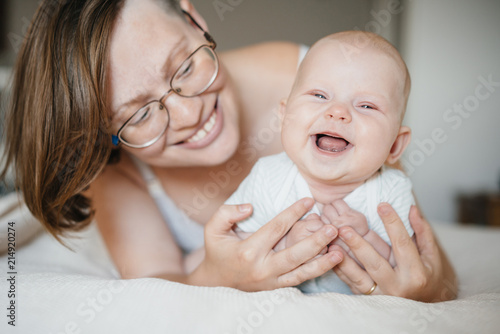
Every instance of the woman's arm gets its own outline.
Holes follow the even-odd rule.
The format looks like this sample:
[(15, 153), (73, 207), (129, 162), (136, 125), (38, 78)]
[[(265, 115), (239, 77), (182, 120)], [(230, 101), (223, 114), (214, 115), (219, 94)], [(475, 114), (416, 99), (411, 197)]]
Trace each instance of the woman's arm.
[[(334, 269), (338, 276), (356, 293), (367, 293), (376, 281), (377, 286), (373, 293), (393, 295), (428, 302), (436, 302), (456, 299), (458, 286), (455, 273), (448, 259), (436, 239), (428, 222), (420, 216), (417, 208), (413, 206), (410, 211), (410, 222), (415, 232), (416, 240), (416, 245), (408, 234), (401, 220), (389, 204), (384, 203), (379, 205), (378, 211), (391, 240), (396, 264), (394, 268), (374, 250), (372, 246), (349, 227), (344, 227), (339, 230), (340, 237), (349, 247), (366, 269), (366, 272), (353, 260), (349, 257), (345, 257), (343, 262)], [(339, 251), (336, 245), (330, 249)]]
[(91, 184), (90, 192), (96, 221), (107, 248), (122, 278), (152, 277), (159, 273), (163, 275), (181, 275), (185, 273), (183, 261), (183, 255), (147, 190), (142, 179), (133, 165), (127, 163), (128, 158), (124, 155), (119, 164), (107, 166), (103, 173)]
[[(336, 237), (338, 231), (331, 226), (321, 230), (291, 248), (278, 252), (273, 251), (274, 245), (285, 235), (294, 223), (310, 210), (313, 204), (312, 199), (299, 201), (283, 212), (246, 240), (242, 240), (232, 231), (233, 224), (251, 215), (251, 210), (237, 210), (248, 206), (222, 206), (207, 224), (205, 231), (205, 250), (197, 251), (185, 259), (152, 200), (146, 190), (138, 184), (140, 180), (136, 180), (114, 166), (110, 167), (92, 185), (90, 192), (96, 212), (96, 219), (103, 238), (114, 262), (123, 278), (156, 277), (187, 284), (203, 286), (227, 286), (249, 291), (256, 291), (296, 285), (306, 280), (320, 275), (329, 270), (342, 260), (342, 254), (338, 252), (324, 255), (309, 262), (314, 257)], [(197, 265), (205, 252), (201, 265)], [(193, 266), (197, 267), (191, 272)]]

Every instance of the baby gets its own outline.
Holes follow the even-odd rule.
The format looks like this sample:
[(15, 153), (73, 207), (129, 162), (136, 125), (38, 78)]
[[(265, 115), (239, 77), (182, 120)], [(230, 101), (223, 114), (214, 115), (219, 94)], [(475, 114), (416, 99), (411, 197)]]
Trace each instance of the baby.
[[(409, 234), (414, 235), (408, 220), (410, 207), (414, 202), (410, 180), (399, 170), (388, 167), (395, 165), (410, 141), (411, 133), (409, 128), (401, 125), (410, 89), (410, 78), (405, 64), (397, 50), (386, 40), (372, 33), (349, 31), (334, 34), (321, 39), (312, 46), (301, 64), (294, 84), (287, 101), (282, 101), (280, 108), (282, 123), (282, 142), (285, 152), (260, 159), (238, 189), (225, 204), (252, 203), (253, 215), (238, 225), (237, 232), (254, 232), (300, 198), (311, 197), (317, 201), (309, 216), (295, 224), (286, 236), (274, 247), (277, 251), (296, 243), (318, 230), (324, 224), (332, 224), (337, 227), (349, 225), (371, 243), (378, 252), (392, 262), (390, 241), (377, 211), (379, 202), (389, 202), (403, 220)], [(349, 287), (330, 271), (324, 275), (304, 283), (299, 288), (306, 293), (334, 291), (344, 293), (351, 293)], [(336, 243), (343, 245), (338, 238)]]

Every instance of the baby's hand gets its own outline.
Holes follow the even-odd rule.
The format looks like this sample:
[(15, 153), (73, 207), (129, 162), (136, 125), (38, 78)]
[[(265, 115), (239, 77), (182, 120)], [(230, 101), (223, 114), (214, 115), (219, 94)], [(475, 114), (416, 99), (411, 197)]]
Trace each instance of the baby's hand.
[[(283, 248), (287, 248), (299, 242), (312, 234), (320, 229), (324, 224), (320, 218), (317, 214), (311, 214), (294, 224), (293, 226), (285, 237), (285, 243)], [(327, 249), (326, 247), (320, 254), (326, 253)]]
[[(372, 245), (376, 251), (390, 262), (393, 267), (395, 263), (391, 256), (391, 247), (375, 232), (369, 229), (366, 217), (361, 213), (352, 209), (342, 200), (336, 200), (331, 205), (327, 205), (323, 208), (323, 212), (320, 219), (326, 224), (333, 224), (338, 230), (343, 226), (350, 226), (360, 235)], [(339, 237), (331, 243), (341, 246), (345, 251), (349, 255), (363, 268), (362, 264), (359, 262), (350, 249)]]
[(340, 199), (335, 201), (329, 205), (325, 205), (323, 209), (323, 213), (320, 219), (326, 224), (332, 224), (338, 229), (343, 226), (349, 226), (353, 228), (359, 235), (363, 236), (367, 234), (369, 230), (369, 227), (365, 216), (361, 213), (350, 208), (344, 200)]

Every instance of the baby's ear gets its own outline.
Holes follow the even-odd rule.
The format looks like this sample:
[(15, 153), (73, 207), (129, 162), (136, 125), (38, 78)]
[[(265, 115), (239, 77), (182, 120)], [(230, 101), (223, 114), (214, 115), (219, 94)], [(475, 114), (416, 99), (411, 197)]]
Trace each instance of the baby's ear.
[(411, 138), (411, 129), (406, 126), (401, 126), (399, 130), (398, 134), (392, 146), (388, 157), (386, 161), (387, 164), (392, 165), (397, 162), (407, 147), (410, 142)]

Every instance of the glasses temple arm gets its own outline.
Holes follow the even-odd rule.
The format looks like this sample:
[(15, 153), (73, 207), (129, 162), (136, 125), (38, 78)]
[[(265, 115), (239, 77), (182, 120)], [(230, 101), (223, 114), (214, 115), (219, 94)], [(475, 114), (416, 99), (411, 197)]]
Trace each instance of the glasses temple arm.
[(186, 15), (204, 34), (205, 39), (210, 43), (214, 45), (214, 50), (216, 46), (216, 43), (212, 36), (199, 25), (198, 23), (187, 11), (183, 10), (182, 9), (182, 13)]

